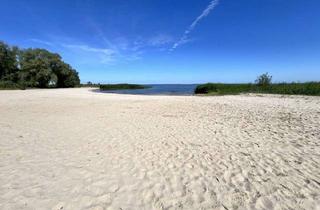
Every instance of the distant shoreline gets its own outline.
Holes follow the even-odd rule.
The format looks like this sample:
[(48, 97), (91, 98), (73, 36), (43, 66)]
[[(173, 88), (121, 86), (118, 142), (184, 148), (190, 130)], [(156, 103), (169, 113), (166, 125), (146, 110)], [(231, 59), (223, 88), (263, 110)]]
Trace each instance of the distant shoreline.
[(173, 84), (148, 84), (148, 85), (143, 86), (147, 88), (131, 89), (103, 89), (100, 88), (99, 91), (105, 93), (128, 94), (135, 95), (178, 95), (176, 96), (182, 95), (186, 95), (184, 96), (190, 95), (194, 95), (194, 91), (197, 85), (193, 84), (187, 84), (183, 85), (181, 84), (177, 85)]
[(132, 84), (123, 83), (121, 84), (100, 84), (99, 87), (100, 90), (126, 90), (143, 89), (149, 88), (151, 87), (146, 85)]

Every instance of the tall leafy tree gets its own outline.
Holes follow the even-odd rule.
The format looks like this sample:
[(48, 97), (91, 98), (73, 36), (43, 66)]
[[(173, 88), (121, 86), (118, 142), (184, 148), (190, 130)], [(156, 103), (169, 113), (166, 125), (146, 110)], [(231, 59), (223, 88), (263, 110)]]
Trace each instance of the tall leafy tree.
[(47, 87), (51, 86), (58, 87), (74, 87), (80, 84), (80, 80), (77, 72), (69, 65), (63, 62), (59, 54), (52, 53), (43, 49), (28, 49), (23, 51), (22, 50), (20, 62), (21, 64), (21, 69), (23, 80), (27, 82), (28, 86), (43, 87)]
[(39, 49), (29, 49), (22, 51), (20, 54), (20, 66), (21, 70), (20, 75), (21, 79), (27, 86), (36, 87), (42, 87), (40, 88), (48, 87), (50, 82), (51, 76), (53, 73), (49, 65), (49, 57), (48, 59), (49, 52), (45, 50)]
[(3, 79), (9, 79), (18, 71), (17, 58), (18, 48), (9, 46), (3, 42), (0, 41), (0, 80)]
[(73, 69), (70, 65), (64, 62), (59, 54), (50, 52), (44, 49), (32, 49), (32, 48), (21, 50), (16, 47), (11, 47), (4, 43), (0, 41), (0, 80), (6, 80), (15, 83), (23, 84), (23, 86), (30, 87), (38, 87), (42, 88), (51, 87), (74, 87), (80, 84), (79, 76), (77, 71)]

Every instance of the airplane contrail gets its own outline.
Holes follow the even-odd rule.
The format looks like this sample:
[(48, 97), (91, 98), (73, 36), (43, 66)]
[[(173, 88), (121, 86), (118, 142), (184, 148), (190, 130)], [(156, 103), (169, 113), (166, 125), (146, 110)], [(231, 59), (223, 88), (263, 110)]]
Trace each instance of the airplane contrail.
[(170, 51), (172, 51), (176, 49), (179, 46), (188, 42), (188, 35), (194, 30), (197, 25), (201, 20), (202, 19), (209, 15), (212, 10), (219, 4), (219, 0), (212, 0), (206, 8), (192, 23), (187, 29), (181, 37), (170, 49)]

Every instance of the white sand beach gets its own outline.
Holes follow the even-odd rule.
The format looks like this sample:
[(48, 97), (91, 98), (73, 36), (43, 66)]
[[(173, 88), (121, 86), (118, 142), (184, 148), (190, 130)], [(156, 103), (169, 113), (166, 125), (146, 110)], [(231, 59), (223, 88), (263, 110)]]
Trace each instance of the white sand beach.
[(93, 209), (97, 210), (108, 209), (217, 209), (221, 210), (244, 209), (292, 209), (299, 210), (320, 209), (320, 97), (261, 95), (244, 95), (211, 97), (189, 96), (149, 96), (106, 94), (94, 92), (88, 88), (64, 89), (0, 91), (0, 209), (56, 209)]

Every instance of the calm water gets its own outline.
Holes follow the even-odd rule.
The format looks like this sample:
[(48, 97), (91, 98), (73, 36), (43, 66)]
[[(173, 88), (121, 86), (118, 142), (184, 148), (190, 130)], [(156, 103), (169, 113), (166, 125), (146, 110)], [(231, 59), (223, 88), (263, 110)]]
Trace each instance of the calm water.
[(150, 88), (143, 89), (129, 90), (119, 90), (105, 91), (101, 91), (103, 92), (110, 93), (129, 94), (149, 95), (193, 95), (194, 93), (194, 89), (195, 89), (197, 85), (195, 84), (151, 84), (153, 85), (147, 85), (152, 87)]

